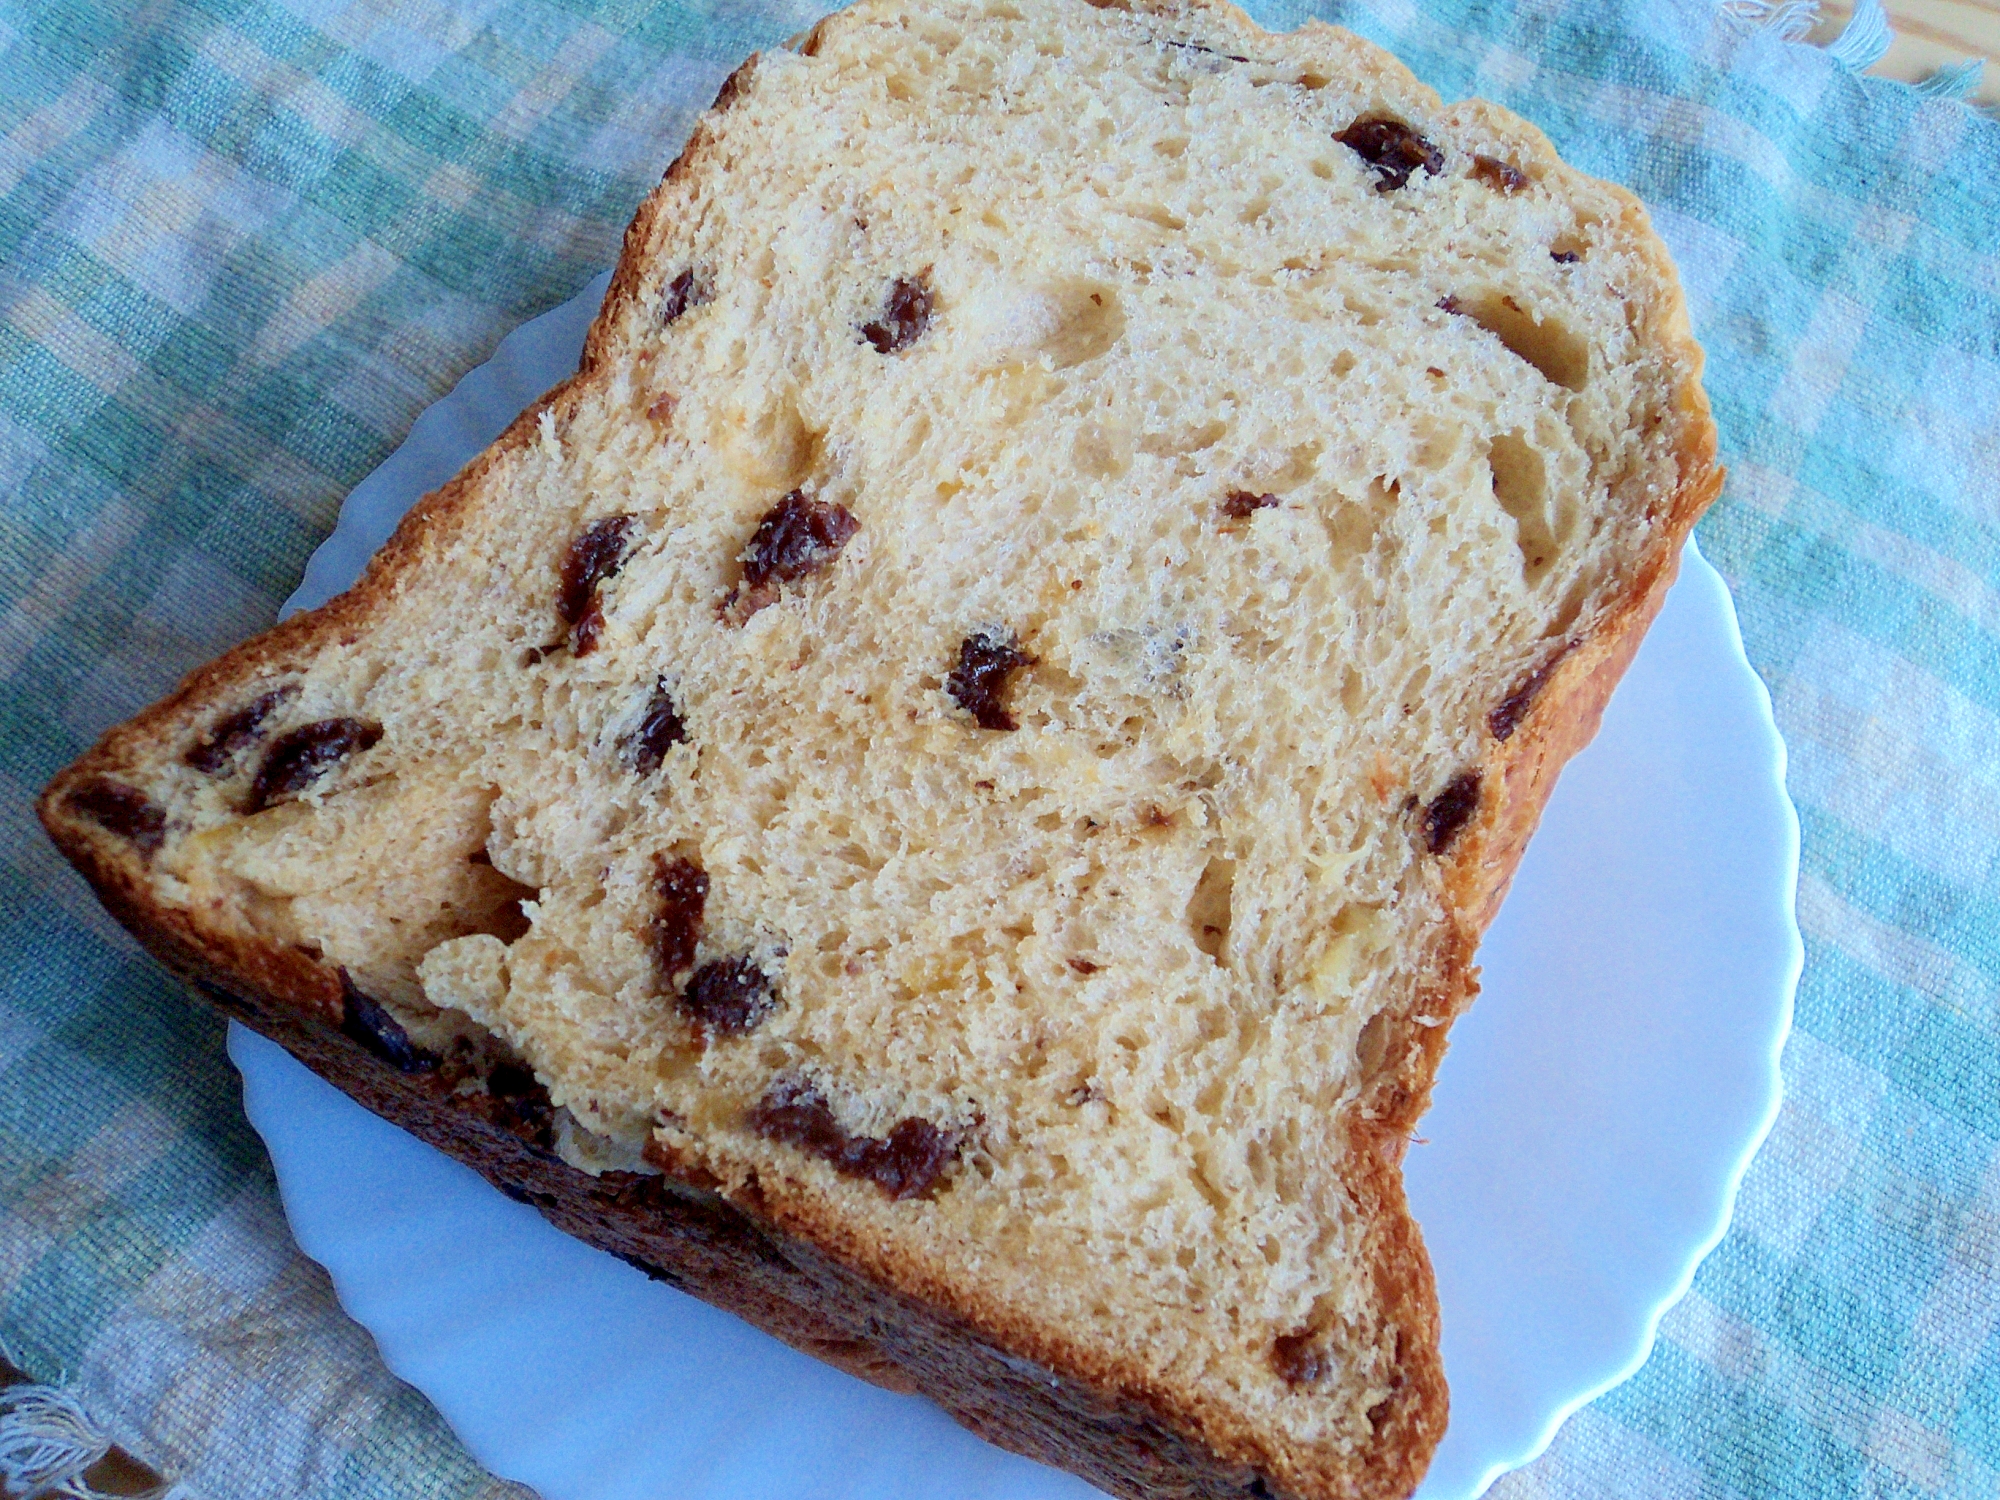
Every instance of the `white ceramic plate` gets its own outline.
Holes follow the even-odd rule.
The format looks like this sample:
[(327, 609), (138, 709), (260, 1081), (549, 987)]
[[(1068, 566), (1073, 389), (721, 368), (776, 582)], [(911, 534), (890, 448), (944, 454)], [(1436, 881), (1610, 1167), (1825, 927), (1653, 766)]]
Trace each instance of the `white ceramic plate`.
[[(1658, 1320), (1723, 1231), (1739, 1177), (1777, 1111), (1778, 1063), (1802, 952), (1793, 917), (1797, 835), (1767, 695), (1745, 661), (1727, 590), (1690, 544), (1679, 581), (1589, 748), (1568, 768), (1483, 950), (1484, 995), (1456, 1028), (1407, 1181), (1438, 1275), (1453, 1417), (1421, 1496), (1465, 1500), (1545, 1447), (1563, 1417), (1643, 1362)], [(231, 1029), (250, 1117), (270, 1148), (298, 1243), (330, 1270), (345, 1307), (375, 1335), (388, 1365), (430, 1397), (481, 1462), (555, 1500), (763, 1500), (1000, 1500), (1089, 1496), (1082, 1482), (982, 1444), (925, 1401), (887, 1394), (824, 1366), (556, 1231), (458, 1164), (365, 1112), (259, 1036)], [(522, 329), (415, 424), (405, 445), (353, 493), (290, 606), (314, 605), (351, 582), (409, 504), (451, 475), (574, 363), (605, 282)]]

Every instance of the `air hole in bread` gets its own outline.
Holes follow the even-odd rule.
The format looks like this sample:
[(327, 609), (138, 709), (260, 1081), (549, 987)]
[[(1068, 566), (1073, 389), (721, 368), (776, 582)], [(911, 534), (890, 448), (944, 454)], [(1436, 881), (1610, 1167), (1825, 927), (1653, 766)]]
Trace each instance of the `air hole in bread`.
[(1282, 465), (1265, 480), (1259, 488), (1282, 492), (1305, 483), (1314, 477), (1318, 471), (1324, 444), (1316, 440), (1308, 440), (1286, 448)]
[(998, 80), (992, 60), (985, 58), (975, 58), (960, 62), (949, 85), (950, 92), (970, 95), (983, 98), (993, 92)]
[(1236, 862), (1231, 859), (1217, 857), (1209, 860), (1201, 872), (1187, 907), (1187, 919), (1190, 932), (1197, 947), (1218, 963), (1222, 963), (1230, 930)]
[(1346, 311), (1361, 327), (1374, 327), (1383, 321), (1383, 313), (1381, 309), (1371, 304), (1363, 302), (1345, 292), (1338, 294)]
[(1144, 433), (1136, 443), (1137, 451), (1152, 457), (1166, 458), (1206, 451), (1223, 441), (1229, 435), (1230, 425), (1218, 418), (1175, 429)]
[(1471, 297), (1458, 298), (1452, 311), (1461, 313), (1495, 336), (1511, 352), (1534, 368), (1552, 384), (1571, 390), (1582, 390), (1588, 378), (1589, 350), (1586, 341), (1555, 319), (1543, 321), (1528, 312), (1510, 295), (1493, 292)]
[(1095, 477), (1113, 479), (1123, 476), (1131, 467), (1135, 450), (1134, 434), (1124, 424), (1114, 419), (1087, 422), (1081, 426), (1071, 451), (1078, 468)]
[(1186, 229), (1186, 220), (1159, 204), (1128, 204), (1120, 207), (1118, 211), (1132, 217), (1140, 219), (1170, 232), (1179, 232)]
[(1428, 663), (1418, 663), (1405, 683), (1400, 699), (1400, 708), (1403, 715), (1408, 716), (1415, 713), (1424, 703), (1424, 692), (1430, 681), (1432, 670)]
[(800, 487), (817, 469), (824, 434), (808, 424), (792, 400), (778, 395), (753, 408), (738, 406), (726, 411), (713, 435), (727, 470), (747, 487), (762, 492), (783, 492)]
[(540, 897), (538, 888), (512, 881), (496, 872), (484, 882), (483, 899), (492, 903), (484, 913), (473, 917), (467, 935), (481, 934), (491, 936), (510, 946), (531, 931), (532, 922), (523, 905)]
[(1374, 548), (1381, 529), (1393, 512), (1400, 496), (1400, 487), (1393, 481), (1385, 481), (1377, 478), (1357, 497), (1338, 495), (1324, 516), (1329, 542), (1336, 561), (1363, 556)]
[(1387, 1012), (1378, 1012), (1365, 1023), (1357, 1039), (1357, 1058), (1363, 1079), (1372, 1077), (1379, 1072), (1386, 1058), (1390, 1027)]
[(1076, 278), (998, 286), (976, 296), (954, 320), (963, 323), (963, 334), (979, 363), (988, 368), (1040, 360), (1055, 370), (1070, 369), (1097, 359), (1111, 350), (1125, 334), (1126, 316), (1117, 290), (1107, 282)]
[(1525, 583), (1534, 588), (1546, 577), (1560, 550), (1557, 519), (1553, 514), (1546, 467), (1540, 453), (1517, 433), (1505, 433), (1493, 439), (1488, 456), (1494, 498), (1512, 520)]
[[(1228, 1210), (1228, 1198), (1214, 1185), (1200, 1168), (1196, 1167), (1190, 1174), (1190, 1180), (1200, 1195), (1216, 1213), (1221, 1214)], [(1188, 1246), (1188, 1259), (1183, 1263), (1184, 1270), (1192, 1268), (1195, 1258), (1193, 1247)]]

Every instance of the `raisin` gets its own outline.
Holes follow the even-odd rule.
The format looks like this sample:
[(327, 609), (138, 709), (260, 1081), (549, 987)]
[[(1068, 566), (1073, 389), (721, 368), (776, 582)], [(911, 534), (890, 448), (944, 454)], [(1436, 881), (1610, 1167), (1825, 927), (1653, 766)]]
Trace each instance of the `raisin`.
[(806, 577), (828, 566), (860, 528), (858, 520), (841, 505), (809, 500), (802, 490), (792, 490), (762, 517), (746, 551), (742, 581), (725, 602), (724, 609), (740, 622), (778, 599), (781, 584)]
[(1220, 510), (1227, 520), (1237, 521), (1246, 519), (1258, 510), (1273, 507), (1279, 504), (1278, 496), (1270, 493), (1259, 494), (1239, 489), (1230, 492), (1223, 500)]
[(777, 1007), (778, 999), (769, 976), (747, 956), (713, 961), (697, 969), (679, 998), (680, 1008), (708, 1031), (725, 1036), (740, 1036), (755, 1030)]
[(824, 568), (844, 547), (860, 527), (856, 518), (842, 506), (808, 500), (801, 491), (793, 490), (762, 518), (751, 542), (750, 555), (745, 564), (745, 581), (753, 590), (774, 582), (792, 582)]
[(1500, 159), (1484, 155), (1474, 155), (1471, 174), (1475, 179), (1505, 194), (1520, 192), (1530, 184), (1526, 174), (1512, 164)]
[(713, 290), (706, 277), (699, 275), (693, 266), (688, 266), (669, 283), (661, 305), (661, 321), (663, 327), (673, 324), (689, 310), (706, 304), (713, 299)]
[(849, 1144), (851, 1138), (838, 1122), (825, 1098), (805, 1078), (778, 1079), (749, 1116), (750, 1128), (769, 1139), (792, 1145), (827, 1160), (836, 1160)]
[(864, 1139), (853, 1143), (859, 1171), (898, 1200), (927, 1194), (957, 1154), (960, 1143), (956, 1132), (945, 1132), (926, 1120), (907, 1117), (893, 1126), (886, 1140)]
[(1443, 854), (1478, 807), (1481, 785), (1480, 773), (1476, 770), (1463, 772), (1455, 778), (1423, 810), (1423, 826), (1427, 847), (1432, 854)]
[(861, 328), (862, 337), (879, 353), (887, 355), (908, 347), (926, 331), (934, 311), (934, 300), (924, 276), (915, 279), (899, 278), (893, 282), (885, 299), (881, 316)]
[(262, 725), (274, 710), (297, 694), (297, 684), (287, 684), (263, 694), (243, 707), (217, 721), (203, 739), (185, 753), (182, 761), (193, 769), (212, 775), (224, 769), (237, 753), (256, 738)]
[(1488, 726), (1496, 739), (1503, 742), (1509, 738), (1547, 684), (1556, 669), (1574, 646), (1574, 641), (1564, 644), (1555, 654), (1521, 681), (1488, 715)]
[(1086, 959), (1074, 956), (1067, 959), (1067, 965), (1071, 970), (1080, 975), (1087, 976), (1100, 971), (1103, 966)]
[(578, 656), (589, 654), (605, 626), (598, 592), (603, 581), (615, 575), (624, 561), (634, 523), (632, 516), (619, 514), (599, 518), (583, 528), (570, 545), (561, 568), (557, 601), (557, 615), (571, 630), (572, 652)]
[(111, 833), (129, 840), (145, 855), (153, 854), (163, 842), (166, 821), (164, 812), (137, 789), (109, 779), (96, 779), (67, 794), (68, 805)]
[(548, 1153), (554, 1150), (554, 1106), (547, 1090), (527, 1067), (504, 1061), (493, 1069), (487, 1079), (487, 1118), (542, 1153)]
[(1385, 193), (1403, 188), (1414, 171), (1421, 167), (1429, 176), (1440, 172), (1444, 164), (1442, 151), (1402, 121), (1384, 117), (1357, 120), (1334, 138), (1357, 153), (1376, 174), (1376, 192)]
[(806, 1079), (779, 1079), (747, 1118), (752, 1129), (766, 1138), (790, 1145), (823, 1159), (844, 1175), (867, 1178), (897, 1200), (928, 1196), (961, 1148), (962, 1133), (944, 1130), (917, 1117), (900, 1120), (885, 1138), (851, 1136), (839, 1123), (824, 1097)]
[(1313, 1329), (1305, 1328), (1276, 1338), (1272, 1346), (1271, 1357), (1273, 1365), (1279, 1374), (1288, 1384), (1301, 1385), (1316, 1383), (1333, 1371), (1333, 1363), (1319, 1334)]
[(1578, 252), (1552, 249), (1550, 253), (1552, 260), (1559, 264), (1571, 264), (1579, 262), (1582, 257)]
[(1463, 315), (1463, 307), (1455, 295), (1447, 295), (1438, 299), (1434, 305), (1438, 309), (1452, 315)]
[(656, 859), (655, 880), (661, 903), (652, 925), (652, 946), (660, 969), (669, 981), (693, 967), (710, 883), (701, 867), (686, 858), (661, 855)]
[(339, 1031), (405, 1074), (435, 1071), (441, 1061), (436, 1055), (414, 1044), (401, 1024), (378, 1002), (358, 989), (345, 969), (339, 971), (343, 995), (343, 1015)]
[(305, 789), (350, 755), (372, 748), (382, 737), (381, 727), (350, 718), (335, 718), (311, 723), (293, 730), (273, 742), (253, 782), (245, 812), (258, 813), (277, 800)]
[(486, 1080), (488, 1093), (497, 1098), (515, 1099), (533, 1095), (538, 1090), (546, 1097), (546, 1091), (538, 1082), (530, 1069), (513, 1062), (501, 1062), (493, 1068)]
[(619, 742), (626, 764), (638, 775), (647, 776), (659, 770), (670, 747), (686, 740), (685, 724), (664, 679), (659, 679), (641, 721)]
[(1009, 731), (1017, 729), (1019, 724), (1000, 702), (1009, 678), (1016, 669), (1032, 664), (1036, 659), (1020, 651), (1013, 637), (990, 632), (979, 632), (962, 640), (957, 665), (946, 679), (946, 691), (983, 729)]

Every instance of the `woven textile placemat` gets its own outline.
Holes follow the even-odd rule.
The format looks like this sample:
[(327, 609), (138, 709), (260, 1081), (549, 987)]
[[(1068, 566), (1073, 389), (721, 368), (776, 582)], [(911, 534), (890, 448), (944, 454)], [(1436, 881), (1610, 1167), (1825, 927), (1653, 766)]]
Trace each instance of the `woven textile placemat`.
[[(34, 792), (98, 733), (273, 616), (346, 493), (507, 329), (567, 297), (613, 260), (623, 226), (731, 65), (810, 24), (816, 5), (561, 0), (0, 0), (0, 1341), (26, 1371), (68, 1384), (114, 1440), (199, 1496), (522, 1496), (477, 1468), (421, 1396), (394, 1379), (288, 1235), (267, 1158), (243, 1117), (218, 1018), (190, 1001), (105, 918), (32, 824)], [(1745, 1180), (1734, 1221), (1637, 1376), (1573, 1416), (1545, 1457), (1495, 1487), (1506, 1498), (2000, 1495), (2000, 126), (1944, 96), (1858, 77), (1882, 42), (1863, 26), (1827, 52), (1799, 44), (1812, 6), (1702, 0), (1381, 0), (1249, 7), (1268, 26), (1323, 13), (1391, 47), (1447, 97), (1483, 93), (1535, 120), (1573, 163), (1636, 189), (1682, 262), (1731, 482), (1699, 537), (1733, 589), (1751, 659), (1772, 690), (1804, 834), (1799, 912), (1807, 947), (1780, 1119)]]

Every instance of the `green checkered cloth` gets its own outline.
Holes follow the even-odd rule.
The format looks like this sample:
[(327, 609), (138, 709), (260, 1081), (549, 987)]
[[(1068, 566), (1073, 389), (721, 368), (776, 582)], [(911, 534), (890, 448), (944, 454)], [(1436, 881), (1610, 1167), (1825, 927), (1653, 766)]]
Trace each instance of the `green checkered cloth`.
[[(392, 1377), (287, 1235), (266, 1156), (242, 1117), (217, 1018), (188, 1000), (106, 920), (31, 824), (32, 794), (96, 734), (271, 617), (347, 492), (509, 327), (567, 297), (614, 258), (623, 225), (731, 64), (812, 20), (798, 4), (535, 0), (0, 0), (0, 1003), (0, 1337), (33, 1373), (67, 1377), (117, 1441), (203, 1496), (519, 1495), (475, 1466), (424, 1400)], [(1733, 587), (1751, 658), (1772, 689), (1805, 835), (1799, 911), (1808, 949), (1778, 1126), (1747, 1176), (1734, 1221), (1637, 1376), (1572, 1417), (1548, 1454), (1495, 1489), (1520, 1498), (2000, 1495), (2000, 126), (1949, 100), (1855, 75), (1884, 45), (1873, 4), (1832, 55), (1797, 43), (1811, 6), (1744, 0), (1376, 0), (1322, 11), (1394, 49), (1446, 96), (1491, 96), (1541, 124), (1572, 162), (1639, 191), (1682, 262), (1732, 480), (1700, 538)], [(1304, 5), (1252, 5), (1265, 24), (1296, 24)]]

